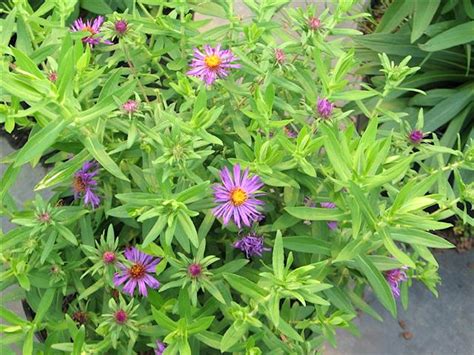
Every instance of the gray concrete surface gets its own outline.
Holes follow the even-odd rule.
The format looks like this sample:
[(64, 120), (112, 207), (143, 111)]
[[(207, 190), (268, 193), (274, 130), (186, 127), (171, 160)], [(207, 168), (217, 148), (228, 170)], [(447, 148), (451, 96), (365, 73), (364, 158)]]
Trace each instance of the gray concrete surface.
[[(342, 331), (338, 332), (338, 347), (334, 349), (328, 346), (323, 354), (330, 355), (450, 355), (469, 355), (474, 354), (474, 250), (459, 254), (455, 251), (451, 250), (435, 255), (439, 263), (442, 283), (438, 288), (440, 298), (435, 298), (422, 283), (415, 283), (410, 290), (410, 303), (406, 312), (399, 303), (399, 312), (398, 319), (393, 319), (389, 313), (376, 301), (371, 302), (373, 306), (384, 319), (383, 324), (366, 315), (362, 315), (355, 322), (361, 331), (361, 337), (357, 338), (346, 332)], [(413, 337), (407, 341), (402, 335), (403, 331), (409, 331)], [(400, 327), (399, 320), (405, 323), (405, 330)]]

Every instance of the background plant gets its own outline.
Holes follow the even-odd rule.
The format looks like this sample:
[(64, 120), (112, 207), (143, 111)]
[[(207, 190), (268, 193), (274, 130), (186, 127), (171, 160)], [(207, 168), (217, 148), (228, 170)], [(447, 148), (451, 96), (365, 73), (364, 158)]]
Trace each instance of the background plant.
[[(366, 64), (361, 72), (377, 87), (384, 85), (376, 60), (377, 54), (383, 52), (396, 62), (400, 62), (406, 56), (411, 56), (410, 66), (419, 66), (420, 70), (402, 84), (406, 88), (422, 90), (400, 90), (392, 93), (382, 106), (394, 111), (402, 110), (408, 114), (404, 120), (414, 127), (418, 111), (421, 107), (425, 112), (423, 125), (419, 128), (426, 132), (435, 132), (441, 136), (441, 144), (447, 147), (463, 147), (470, 144), (474, 136), (472, 114), (473, 116), (473, 95), (472, 40), (474, 33), (474, 7), (471, 1), (453, 1), (445, 2), (437, 0), (421, 1), (400, 1), (379, 2), (385, 12), (376, 25), (374, 32), (356, 39), (359, 48), (358, 55)], [(471, 181), (474, 176), (464, 173), (465, 179)], [(430, 161), (431, 166), (436, 166), (435, 161)]]

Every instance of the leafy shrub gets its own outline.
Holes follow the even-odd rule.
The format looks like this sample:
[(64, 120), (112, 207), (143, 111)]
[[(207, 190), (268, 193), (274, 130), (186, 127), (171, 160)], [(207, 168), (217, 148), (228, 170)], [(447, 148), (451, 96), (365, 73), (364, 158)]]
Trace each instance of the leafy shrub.
[[(8, 166), (1, 183), (2, 211), (17, 227), (2, 236), (2, 290), (16, 284), (36, 315), (27, 321), (2, 306), (4, 344), (23, 342), (23, 353), (53, 352), (92, 353), (154, 353), (176, 354), (232, 352), (243, 353), (315, 353), (326, 340), (335, 345), (335, 330), (340, 327), (358, 333), (352, 321), (360, 309), (377, 319), (382, 319), (364, 299), (364, 291), (370, 287), (378, 299), (395, 317), (397, 295), (406, 307), (409, 285), (417, 278), (436, 294), (438, 264), (428, 248), (450, 248), (451, 244), (429, 232), (450, 227), (442, 220), (456, 212), (458, 200), (443, 194), (425, 194), (435, 183), (441, 192), (448, 184), (444, 174), (473, 168), (472, 155), (446, 149), (412, 132), (410, 136), (398, 132), (385, 136), (378, 133), (378, 122), (388, 119), (378, 108), (366, 113), (370, 122), (364, 133), (357, 132), (352, 111), (340, 109), (370, 97), (388, 95), (417, 69), (389, 65), (382, 55), (388, 91), (381, 94), (367, 86), (365, 91), (348, 81), (358, 65), (349, 37), (360, 33), (339, 24), (367, 15), (353, 9), (352, 1), (336, 2), (333, 11), (316, 14), (314, 8), (280, 11), (289, 1), (245, 2), (256, 16), (249, 22), (240, 21), (229, 2), (167, 4), (174, 9), (163, 17), (161, 1), (140, 0), (125, 13), (108, 14), (107, 19), (71, 20), (75, 6), (52, 6), (49, 0), (34, 11), (24, 2), (14, 7), (2, 21), (2, 86), (2, 118), (7, 125), (32, 129), (26, 146), (2, 159)], [(49, 198), (39, 195), (23, 207), (16, 207), (9, 192), (26, 163), (36, 165), (43, 155), (53, 166), (34, 191), (52, 190)], [(202, 33), (197, 30), (207, 21), (192, 21), (191, 10), (225, 16), (230, 22)], [(429, 157), (437, 158), (446, 153), (454, 155), (451, 163), (434, 172), (420, 162)], [(34, 333), (41, 331), (47, 336), (45, 343), (33, 342)], [(425, 212), (426, 207), (437, 205), (436, 213)]]
[[(374, 60), (379, 52), (387, 53), (394, 62), (400, 62), (405, 56), (411, 56), (410, 66), (419, 66), (420, 70), (402, 85), (407, 88), (420, 90), (394, 92), (389, 98), (390, 106), (393, 111), (404, 111), (409, 114), (407, 121), (414, 126), (417, 111), (422, 107), (425, 112), (423, 131), (442, 133), (441, 144), (448, 147), (466, 146), (474, 137), (474, 129), (472, 117), (474, 96), (474, 69), (471, 65), (472, 51), (472, 41), (474, 37), (474, 4), (470, 1), (415, 0), (411, 1), (396, 0), (390, 3), (373, 34), (361, 37), (356, 40), (361, 49), (357, 53), (367, 64), (362, 73), (371, 76), (371, 80), (377, 88), (383, 85), (383, 79), (377, 71), (377, 64)], [(471, 181), (473, 176), (469, 174)]]

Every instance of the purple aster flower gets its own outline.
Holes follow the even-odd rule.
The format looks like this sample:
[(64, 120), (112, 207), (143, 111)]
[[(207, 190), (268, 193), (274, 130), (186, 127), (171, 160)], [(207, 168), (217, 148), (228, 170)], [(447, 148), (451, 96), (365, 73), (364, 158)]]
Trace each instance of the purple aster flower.
[[(322, 208), (328, 208), (333, 209), (331, 208), (336, 208), (336, 206), (334, 203), (330, 202), (322, 202), (320, 204)], [(330, 221), (326, 223), (328, 224), (329, 229), (333, 230), (337, 229), (337, 222), (335, 221)]]
[(400, 268), (402, 269), (396, 269), (387, 271), (385, 274), (386, 279), (389, 284), (391, 289), (394, 296), (398, 298), (400, 295), (400, 282), (403, 282), (407, 280), (407, 276), (405, 272), (403, 270), (407, 269), (405, 267)]
[(317, 17), (313, 16), (309, 18), (308, 23), (308, 27), (312, 30), (316, 30), (320, 28), (321, 27), (321, 23), (319, 19)]
[(116, 255), (115, 252), (111, 251), (105, 251), (102, 256), (102, 259), (105, 264), (111, 264), (115, 263), (116, 259)]
[(246, 254), (246, 257), (249, 258), (255, 256), (262, 256), (263, 252), (271, 250), (272, 249), (264, 247), (264, 238), (261, 236), (254, 233), (250, 233), (233, 244), (233, 247), (239, 249)]
[(52, 71), (48, 73), (48, 80), (49, 80), (54, 83), (57, 81), (58, 75), (57, 77), (57, 73), (56, 71)]
[(156, 341), (155, 355), (162, 355), (166, 348), (165, 344), (159, 340)]
[(137, 111), (139, 105), (137, 101), (133, 100), (129, 100), (122, 105), (122, 109), (129, 114), (131, 114)]
[(127, 32), (128, 28), (128, 24), (127, 21), (123, 20), (117, 20), (114, 24), (114, 28), (117, 34), (119, 35), (123, 35)]
[(112, 44), (112, 42), (103, 39), (100, 35), (100, 30), (102, 25), (104, 21), (104, 17), (99, 16), (92, 20), (90, 19), (85, 21), (81, 18), (75, 20), (71, 27), (71, 32), (89, 32), (89, 35), (81, 39), (83, 43), (87, 43), (91, 48), (100, 43), (108, 44)]
[(194, 50), (194, 57), (190, 65), (192, 69), (187, 72), (188, 75), (197, 77), (204, 81), (209, 86), (213, 84), (216, 79), (223, 78), (228, 75), (228, 69), (233, 68), (240, 68), (240, 64), (234, 63), (233, 62), (238, 59), (232, 54), (231, 50), (220, 50), (220, 43), (214, 48), (208, 45), (204, 45), (204, 53), (196, 48)]
[(120, 325), (122, 325), (126, 323), (128, 319), (128, 315), (125, 310), (119, 309), (114, 314), (114, 318), (116, 323)]
[(285, 133), (288, 138), (296, 138), (298, 136), (297, 132), (290, 128), (291, 127), (286, 126), (284, 127), (283, 128), (283, 129)]
[(419, 144), (422, 140), (424, 136), (424, 133), (420, 130), (413, 130), (409, 135), (409, 140), (414, 144)]
[(239, 164), (233, 166), (233, 178), (226, 166), (220, 172), (222, 183), (214, 186), (214, 192), (215, 202), (220, 204), (212, 211), (217, 218), (222, 218), (225, 225), (229, 223), (231, 218), (240, 229), (242, 224), (249, 226), (262, 215), (256, 208), (264, 203), (256, 198), (262, 194), (256, 192), (264, 185), (258, 176), (248, 177), (249, 169), (244, 170), (242, 177)]
[(196, 263), (193, 263), (188, 266), (188, 271), (189, 275), (193, 278), (198, 278), (201, 274), (202, 273), (202, 269), (201, 265)]
[(285, 54), (283, 50), (281, 49), (275, 49), (275, 59), (278, 64), (283, 64), (283, 63), (285, 60)]
[(147, 288), (148, 287), (155, 289), (159, 287), (160, 283), (152, 276), (150, 274), (155, 272), (155, 268), (161, 259), (153, 257), (144, 253), (133, 247), (131, 247), (126, 249), (125, 254), (126, 259), (132, 264), (130, 265), (118, 264), (120, 271), (115, 274), (113, 280), (116, 287), (124, 283), (123, 291), (132, 296), (138, 284), (139, 294), (140, 294), (146, 297), (148, 295)]
[(324, 118), (328, 118), (331, 115), (334, 108), (334, 105), (328, 100), (324, 98), (322, 99), (318, 98), (317, 103), (317, 109), (320, 116)]
[(93, 161), (86, 161), (81, 169), (75, 173), (74, 177), (73, 186), (75, 200), (82, 196), (84, 204), (90, 204), (94, 208), (98, 207), (100, 200), (99, 196), (96, 193), (97, 184), (96, 177), (98, 173), (98, 166), (97, 162)]

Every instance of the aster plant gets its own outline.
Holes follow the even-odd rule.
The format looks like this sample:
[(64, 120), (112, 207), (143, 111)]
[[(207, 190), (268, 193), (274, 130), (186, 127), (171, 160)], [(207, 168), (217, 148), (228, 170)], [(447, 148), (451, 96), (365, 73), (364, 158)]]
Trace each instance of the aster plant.
[[(321, 13), (313, 7), (289, 8), (290, 1), (268, 2), (260, 7), (246, 1), (253, 16), (241, 20), (230, 2), (189, 1), (173, 2), (133, 1), (99, 2), (70, 0), (46, 2), (35, 9), (26, 4), (16, 5), (2, 18), (0, 116), (6, 132), (30, 132), (24, 147), (1, 158), (6, 168), (1, 185), (2, 215), (15, 227), (1, 234), (2, 296), (25, 300), (32, 317), (22, 317), (1, 306), (2, 345), (20, 348), (23, 354), (55, 353), (92, 354), (316, 354), (327, 344), (337, 345), (336, 329), (356, 330), (354, 320), (361, 311), (378, 319), (382, 318), (365, 299), (369, 292), (395, 317), (399, 306), (408, 307), (411, 284), (421, 282), (436, 294), (438, 264), (430, 249), (453, 247), (435, 232), (450, 227), (450, 219), (459, 216), (472, 225), (469, 208), (473, 200), (472, 186), (466, 178), (474, 167), (472, 147), (463, 152), (442, 147), (442, 139), (424, 128), (422, 111), (407, 126), (403, 110), (392, 111), (390, 93), (405, 89), (405, 83), (417, 69), (409, 66), (409, 60), (392, 64), (386, 55), (379, 58), (386, 84), (380, 91), (370, 83), (352, 84), (360, 68), (358, 53), (352, 49), (352, 37), (361, 34), (346, 27), (346, 20), (365, 17), (355, 0), (337, 1)], [(19, 202), (14, 196), (25, 165), (46, 164), (47, 171), (34, 187), (33, 201)], [(221, 27), (207, 29), (198, 18), (198, 11), (228, 18)], [(410, 134), (417, 129), (423, 132), (422, 140)], [(34, 341), (35, 334), (42, 334), (42, 341)]]

